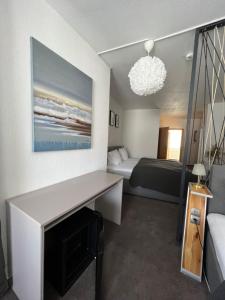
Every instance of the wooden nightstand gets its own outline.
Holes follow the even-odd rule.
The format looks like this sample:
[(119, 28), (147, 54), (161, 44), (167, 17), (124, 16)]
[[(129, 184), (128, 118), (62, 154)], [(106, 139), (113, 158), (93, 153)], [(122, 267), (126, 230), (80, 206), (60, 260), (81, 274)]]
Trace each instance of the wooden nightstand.
[(186, 207), (185, 222), (184, 230), (182, 251), (181, 268), (181, 272), (201, 282), (202, 274), (203, 252), (204, 242), (205, 226), (205, 222), (207, 202), (208, 198), (213, 198), (212, 194), (206, 186), (199, 187), (197, 188), (195, 183), (189, 183)]

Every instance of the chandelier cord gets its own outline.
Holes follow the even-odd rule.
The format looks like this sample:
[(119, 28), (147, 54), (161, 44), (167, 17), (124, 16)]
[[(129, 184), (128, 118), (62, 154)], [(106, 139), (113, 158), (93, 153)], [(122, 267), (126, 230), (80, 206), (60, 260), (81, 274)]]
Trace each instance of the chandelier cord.
[[(223, 52), (224, 48), (225, 34), (225, 28), (224, 26), (223, 37), (222, 45), (221, 47), (221, 43), (219, 35), (218, 27), (215, 27), (217, 34), (218, 41), (220, 46), (221, 55), (221, 59), (223, 58), (224, 60)], [(213, 107), (214, 107), (216, 95), (218, 84), (218, 78), (216, 78), (216, 82), (214, 90), (214, 92), (212, 88), (213, 98)], [(210, 115), (209, 125), (208, 128), (206, 138), (206, 145), (208, 140), (209, 134), (210, 129), (211, 131), (212, 116)], [(218, 74), (220, 77), (221, 65), (222, 64), (219, 64), (218, 70)], [(213, 69), (213, 74), (212, 83), (214, 82), (215, 72), (214, 67)], [(215, 51), (214, 49), (213, 62), (215, 65)], [(206, 146), (205, 148), (204, 154), (205, 156)], [(210, 154), (209, 156), (209, 162), (210, 160)], [(210, 139), (211, 141), (211, 137), (210, 135)], [(211, 153), (211, 148), (210, 151)], [(213, 84), (212, 85), (213, 87)]]
[(198, 69), (198, 73), (197, 80), (195, 96), (194, 109), (194, 113), (192, 129), (191, 138), (191, 145), (190, 149), (191, 149), (190, 151), (189, 162), (190, 164), (190, 158), (192, 154), (193, 148), (192, 146), (194, 137), (194, 130), (196, 115), (197, 107), (197, 103), (199, 87), (200, 76), (201, 70), (201, 66), (203, 50), (203, 44), (202, 42), (200, 53), (200, 60)]
[[(208, 86), (209, 96), (210, 102), (210, 106), (212, 121), (214, 134), (215, 140), (216, 146), (217, 144), (216, 130), (215, 125), (214, 114), (212, 102), (211, 95), (210, 84), (209, 77), (208, 68), (207, 59), (207, 55), (206, 48), (205, 51), (205, 61), (206, 61), (205, 65), (207, 80)], [(205, 46), (203, 47), (205, 48)]]
[[(203, 133), (203, 146), (201, 150), (202, 150), (202, 153), (201, 162), (203, 161), (204, 153), (205, 137), (205, 124), (206, 114), (205, 110), (206, 104), (206, 67), (204, 70), (204, 93), (203, 100), (204, 98), (203, 105), (203, 130), (202, 135)], [(202, 34), (203, 36), (203, 45), (204, 51), (206, 51), (205, 48), (205, 43), (207, 42), (204, 38), (204, 33)], [(205, 59), (205, 63), (206, 65), (206, 61)]]
[[(208, 32), (202, 32), (201, 50), (199, 52), (199, 61), (195, 87), (195, 99), (193, 105), (193, 114), (189, 162), (192, 156), (194, 137), (195, 123), (197, 118), (198, 100), (200, 96), (199, 91), (200, 79), (203, 75), (203, 89), (204, 87), (203, 98), (202, 132), (199, 143), (199, 151), (198, 161), (206, 164), (205, 157), (207, 148), (209, 147), (208, 156), (208, 172), (206, 178), (206, 182), (208, 182), (212, 165), (217, 161), (218, 163), (222, 164), (225, 155), (224, 151), (225, 147), (225, 114), (222, 120), (222, 125), (218, 133), (217, 131), (214, 106), (216, 101), (217, 91), (220, 91), (224, 104), (225, 102), (225, 61), (223, 53), (225, 42), (225, 26), (223, 29), (223, 34), (221, 39), (217, 27), (215, 27), (213, 33), (213, 39)], [(222, 86), (220, 78), (221, 76), (221, 70), (224, 74), (224, 89)], [(213, 152), (212, 151), (212, 137), (213, 137), (215, 145)], [(212, 65), (212, 78), (210, 83), (210, 76), (209, 72), (211, 69)], [(204, 56), (204, 72), (202, 68), (203, 60)], [(216, 48), (219, 43), (218, 50)], [(218, 67), (216, 64), (218, 60)], [(208, 68), (210, 63), (210, 69)], [(216, 39), (217, 36), (218, 42)]]
[[(224, 117), (222, 125), (219, 136), (219, 141), (217, 145), (216, 146), (213, 157), (212, 159), (210, 168), (211, 168), (215, 161), (215, 159), (217, 155), (220, 150), (223, 143), (224, 137), (223, 138), (223, 134), (225, 127), (225, 117)], [(221, 85), (220, 80), (216, 71), (215, 72), (216, 76), (217, 76), (220, 89), (223, 96), (223, 102), (225, 99), (225, 97), (223, 89)], [(215, 68), (215, 67), (213, 63), (212, 55), (208, 45), (207, 45), (209, 56), (212, 63), (213, 65), (214, 70)]]
[[(220, 89), (223, 97), (223, 101), (225, 101), (225, 97), (224, 93), (223, 88), (221, 85), (217, 72), (215, 72), (216, 76), (217, 76)], [(225, 116), (223, 122), (223, 123), (220, 133), (219, 137), (219, 141), (221, 141), (222, 135), (224, 129), (225, 123)], [(213, 61), (212, 57), (211, 52), (208, 45), (207, 46), (209, 55), (212, 63), (213, 63)], [(213, 68), (215, 69), (215, 67), (213, 64)]]
[(207, 33), (207, 37), (209, 37), (211, 43), (214, 49), (218, 59), (223, 69), (223, 70), (225, 74), (225, 70), (224, 63), (225, 65), (224, 58), (222, 61), (220, 58), (217, 50), (214, 44), (213, 43), (213, 42), (208, 32)]

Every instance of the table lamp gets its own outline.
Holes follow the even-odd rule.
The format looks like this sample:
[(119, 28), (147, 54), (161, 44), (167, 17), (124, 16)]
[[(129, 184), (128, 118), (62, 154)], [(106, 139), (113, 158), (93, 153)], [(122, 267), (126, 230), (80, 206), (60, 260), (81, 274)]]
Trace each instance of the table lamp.
[(206, 176), (206, 172), (205, 167), (203, 164), (198, 163), (196, 164), (195, 164), (193, 168), (192, 173), (193, 174), (198, 176), (198, 180), (195, 186), (197, 187), (195, 188), (201, 188), (202, 186), (200, 182), (200, 177), (202, 176)]

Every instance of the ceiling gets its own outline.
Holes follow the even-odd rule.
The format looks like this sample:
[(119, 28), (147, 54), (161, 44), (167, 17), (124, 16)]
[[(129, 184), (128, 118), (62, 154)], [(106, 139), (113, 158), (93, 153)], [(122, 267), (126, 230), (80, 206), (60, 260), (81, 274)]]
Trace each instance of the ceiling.
[[(224, 17), (225, 7), (225, 0), (169, 0), (113, 0), (47, 0), (51, 6), (57, 10), (72, 27), (84, 37), (93, 48), (98, 52), (129, 43), (148, 38), (155, 39), (192, 27), (198, 26)], [(145, 97), (141, 97), (134, 94), (130, 89), (127, 75), (134, 62), (142, 56), (146, 55), (143, 47), (143, 43), (104, 54), (100, 55), (110, 67), (112, 71), (111, 78), (111, 96), (115, 98), (125, 109), (146, 108), (160, 108), (163, 114), (172, 114), (181, 115), (186, 113), (188, 101), (189, 86), (191, 73), (191, 61), (185, 61), (185, 55), (193, 50), (194, 36), (194, 30), (182, 34), (156, 42), (154, 50), (151, 54), (157, 56), (163, 60), (166, 66), (167, 74), (166, 84), (162, 90), (156, 94)]]

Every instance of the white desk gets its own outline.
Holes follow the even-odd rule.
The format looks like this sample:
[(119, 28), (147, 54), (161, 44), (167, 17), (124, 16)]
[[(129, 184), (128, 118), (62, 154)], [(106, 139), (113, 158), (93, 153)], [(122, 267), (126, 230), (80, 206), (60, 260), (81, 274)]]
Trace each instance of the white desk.
[(28, 193), (19, 196), (8, 200), (10, 232), (11, 258), (13, 281), (13, 290), (20, 300), (43, 300), (44, 274), (44, 232), (53, 226), (83, 207), (95, 203), (95, 208), (103, 214), (103, 217), (117, 224), (121, 224), (122, 196), (123, 177), (118, 175), (107, 173), (103, 171), (97, 171), (38, 190)]

